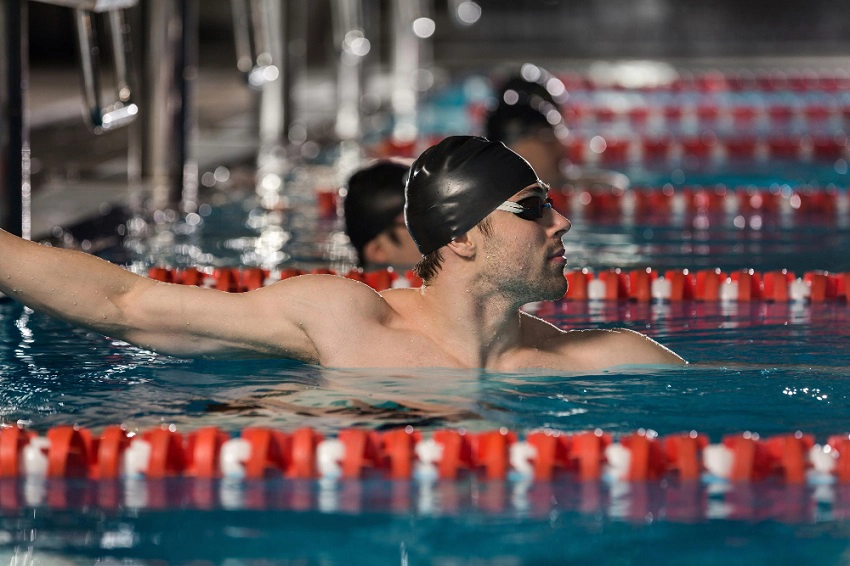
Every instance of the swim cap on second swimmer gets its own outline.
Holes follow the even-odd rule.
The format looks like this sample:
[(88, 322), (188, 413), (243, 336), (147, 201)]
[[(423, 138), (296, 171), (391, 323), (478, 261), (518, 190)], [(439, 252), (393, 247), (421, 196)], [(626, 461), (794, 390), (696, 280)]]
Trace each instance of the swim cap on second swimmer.
[(437, 249), (471, 229), (506, 200), (524, 188), (540, 182), (536, 174), (527, 161), (500, 142), (492, 142), (484, 138), (469, 136), (453, 136), (426, 150), (413, 164), (405, 191), (405, 222), (420, 252), (425, 255)]
[(365, 246), (395, 222), (398, 215), (402, 213), (404, 206), (404, 189), (408, 167), (398, 162), (383, 160), (359, 170), (350, 177), (347, 184), (347, 195), (343, 204), (346, 231), (353, 246), (361, 257)]

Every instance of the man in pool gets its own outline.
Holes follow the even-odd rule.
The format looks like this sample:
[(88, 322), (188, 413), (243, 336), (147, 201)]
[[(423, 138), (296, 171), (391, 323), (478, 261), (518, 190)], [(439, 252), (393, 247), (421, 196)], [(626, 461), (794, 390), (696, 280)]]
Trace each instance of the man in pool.
[(564, 331), (519, 309), (528, 302), (560, 299), (567, 290), (563, 238), (571, 226), (546, 200), (547, 189), (526, 161), (500, 143), (476, 137), (458, 136), (446, 139), (425, 151), (413, 164), (406, 188), (405, 221), (423, 257), (416, 269), (425, 282), (421, 288), (387, 290), (379, 294), (361, 283), (335, 276), (307, 275), (289, 279), (241, 295), (153, 281), (87, 254), (45, 247), (4, 233), (0, 234), (0, 291), (39, 311), (164, 354), (198, 357), (286, 357), (331, 367), (448, 367), (511, 371), (538, 368), (569, 372), (586, 372), (619, 365), (684, 365), (682, 358), (645, 336), (629, 330)]

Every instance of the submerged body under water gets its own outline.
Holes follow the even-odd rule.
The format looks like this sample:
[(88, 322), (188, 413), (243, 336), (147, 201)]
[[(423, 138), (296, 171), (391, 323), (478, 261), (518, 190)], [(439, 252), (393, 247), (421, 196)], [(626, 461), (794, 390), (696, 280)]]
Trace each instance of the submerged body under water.
[(850, 385), (844, 385), (850, 362), (847, 346), (850, 312), (844, 304), (660, 304), (604, 303), (587, 305), (564, 301), (552, 304), (545, 317), (562, 328), (627, 327), (650, 335), (692, 362), (687, 368), (615, 367), (591, 375), (534, 371), (511, 373), (448, 369), (345, 369), (323, 368), (289, 360), (226, 361), (190, 360), (163, 356), (61, 323), (8, 301), (0, 305), (0, 401), (3, 422), (26, 421), (36, 430), (65, 423), (97, 428), (117, 423), (138, 430), (164, 423), (193, 427), (215, 425), (233, 433), (249, 426), (271, 426), (286, 429), (308, 426), (328, 434), (350, 425), (382, 429), (410, 425), (423, 430), (460, 425), (471, 430), (505, 427), (521, 431), (542, 427), (571, 431), (599, 428), (615, 434), (645, 428), (664, 434), (692, 429), (714, 436), (747, 430), (768, 434), (801, 430), (821, 435), (850, 429)]
[[(212, 424), (234, 435), (253, 425), (288, 431), (307, 426), (329, 436), (349, 426), (380, 430), (410, 425), (422, 431), (461, 427), (476, 432), (504, 427), (521, 433), (543, 426), (570, 432), (598, 429), (617, 435), (650, 428), (662, 435), (697, 430), (717, 442), (725, 435), (749, 430), (767, 436), (803, 430), (823, 442), (829, 434), (850, 431), (850, 351), (846, 347), (850, 315), (845, 304), (797, 305), (554, 303), (545, 317), (562, 328), (625, 326), (651, 335), (693, 362), (686, 368), (612, 368), (593, 375), (543, 372), (500, 373), (443, 369), (354, 370), (321, 368), (285, 360), (235, 361), (184, 360), (160, 355), (78, 329), (7, 302), (0, 304), (0, 402), (3, 423), (23, 422), (36, 431), (71, 422), (96, 431), (118, 422), (137, 433), (166, 424), (187, 432)], [(845, 486), (793, 486), (774, 481), (717, 485), (699, 482), (614, 483), (565, 479), (550, 482), (486, 481), (470, 476), (462, 480), (432, 483), (375, 479), (331, 482), (275, 479), (243, 482), (178, 478), (140, 481), (50, 480), (45, 483), (0, 478), (0, 556), (12, 563), (132, 563), (230, 559), (240, 564), (301, 560), (307, 563), (460, 563), (474, 556), (485, 563), (535, 564), (552, 560), (600, 564), (757, 562), (842, 564), (850, 551), (850, 502)]]

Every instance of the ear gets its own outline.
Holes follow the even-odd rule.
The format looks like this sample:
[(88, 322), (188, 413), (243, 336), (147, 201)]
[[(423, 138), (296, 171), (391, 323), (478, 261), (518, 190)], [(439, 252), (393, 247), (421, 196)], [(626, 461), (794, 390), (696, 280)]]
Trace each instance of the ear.
[(364, 246), (363, 251), (364, 259), (369, 263), (375, 265), (385, 265), (389, 263), (387, 251), (385, 246), (384, 235), (380, 233), (380, 235), (372, 239)]
[(474, 240), (469, 237), (469, 232), (457, 237), (447, 244), (450, 250), (451, 250), (459, 256), (466, 259), (474, 259), (477, 252), (477, 246)]

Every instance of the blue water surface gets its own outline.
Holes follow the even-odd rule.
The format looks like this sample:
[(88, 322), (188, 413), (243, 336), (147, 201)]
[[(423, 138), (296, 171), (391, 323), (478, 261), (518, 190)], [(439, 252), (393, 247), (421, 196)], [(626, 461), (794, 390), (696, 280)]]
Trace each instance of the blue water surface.
[[(174, 359), (73, 327), (7, 301), (0, 304), (0, 420), (42, 432), (55, 425), (77, 424), (95, 431), (116, 423), (135, 433), (165, 425), (184, 432), (215, 425), (233, 436), (251, 425), (290, 430), (307, 425), (328, 436), (352, 426), (383, 430), (410, 425), (425, 433), (445, 427), (481, 431), (504, 427), (521, 434), (541, 426), (569, 432), (599, 429), (616, 436), (647, 428), (664, 435), (695, 430), (718, 442), (726, 435), (748, 431), (766, 436), (804, 431), (823, 443), (829, 435), (850, 432), (850, 312), (845, 301), (824, 304), (560, 302), (540, 307), (537, 314), (563, 329), (627, 327), (647, 334), (692, 362), (685, 368), (635, 367), (612, 368), (592, 375), (544, 372), (503, 373), (441, 369), (352, 370), (320, 368), (287, 360), (240, 362)], [(842, 486), (787, 486), (776, 480), (747, 485), (681, 484), (672, 479), (631, 485), (566, 479), (529, 485), (469, 477), (434, 485), (378, 479), (328, 484), (277, 479), (229, 484), (223, 480), (197, 481), (175, 478), (150, 482), (0, 481), (0, 557), (12, 563), (149, 564), (170, 563), (295, 564), (648, 564), (845, 564), (850, 556), (850, 493)], [(825, 215), (712, 213), (708, 214), (592, 215), (576, 212), (566, 242), (569, 267), (600, 269), (618, 267), (760, 269), (849, 271), (850, 230), (846, 210)], [(196, 216), (134, 213), (120, 249), (102, 250), (104, 257), (121, 257), (141, 271), (152, 265), (298, 267), (332, 266), (343, 272), (354, 263), (337, 217), (317, 215), (308, 166), (286, 178), (288, 194), (273, 207), (262, 204), (252, 186), (232, 186), (208, 196)], [(846, 163), (688, 163), (658, 165), (622, 164), (635, 184), (656, 189), (665, 184), (714, 186), (833, 185), (846, 198)], [(457, 115), (443, 110), (425, 116)]]

